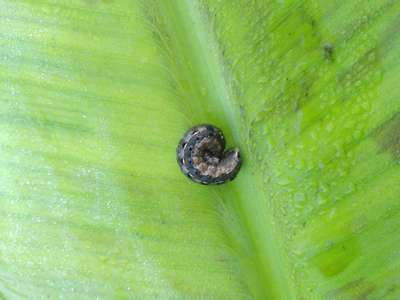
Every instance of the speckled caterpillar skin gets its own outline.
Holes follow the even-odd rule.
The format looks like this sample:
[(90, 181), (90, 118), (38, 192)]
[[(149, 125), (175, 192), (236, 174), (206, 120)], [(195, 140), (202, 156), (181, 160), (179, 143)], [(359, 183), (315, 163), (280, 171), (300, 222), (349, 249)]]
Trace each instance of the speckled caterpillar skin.
[(229, 149), (225, 151), (225, 139), (221, 130), (214, 126), (209, 124), (203, 124), (194, 127), (187, 131), (177, 147), (177, 161), (183, 173), (195, 182), (203, 184), (221, 184), (234, 179), (240, 169), (241, 163), (240, 152), (238, 148)]

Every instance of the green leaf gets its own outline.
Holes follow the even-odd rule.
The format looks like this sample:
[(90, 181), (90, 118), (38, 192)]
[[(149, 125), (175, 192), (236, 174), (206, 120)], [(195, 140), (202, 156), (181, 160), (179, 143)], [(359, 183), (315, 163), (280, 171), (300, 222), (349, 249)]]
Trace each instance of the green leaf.
[[(400, 237), (398, 233), (400, 222), (400, 87), (398, 83), (400, 71), (400, 2), (391, 0), (353, 1), (317, 1), (171, 0), (166, 1), (102, 0), (0, 0), (0, 298), (139, 299), (398, 299), (400, 295)], [(240, 146), (244, 161), (242, 170), (234, 181), (222, 186), (202, 186), (191, 182), (181, 173), (175, 159), (175, 149), (185, 130), (197, 123), (213, 123), (224, 130), (229, 146)]]

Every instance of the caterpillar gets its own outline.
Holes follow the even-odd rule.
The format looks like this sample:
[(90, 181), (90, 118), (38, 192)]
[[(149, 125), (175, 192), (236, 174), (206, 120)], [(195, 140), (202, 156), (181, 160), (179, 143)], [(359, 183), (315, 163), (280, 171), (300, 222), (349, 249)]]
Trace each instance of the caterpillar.
[(177, 148), (177, 160), (181, 170), (185, 175), (195, 182), (206, 185), (215, 184), (222, 184), (235, 178), (241, 166), (240, 150), (237, 148), (233, 148), (225, 150), (226, 141), (222, 132), (219, 128), (209, 124), (202, 124), (193, 127), (186, 132), (180, 141)]

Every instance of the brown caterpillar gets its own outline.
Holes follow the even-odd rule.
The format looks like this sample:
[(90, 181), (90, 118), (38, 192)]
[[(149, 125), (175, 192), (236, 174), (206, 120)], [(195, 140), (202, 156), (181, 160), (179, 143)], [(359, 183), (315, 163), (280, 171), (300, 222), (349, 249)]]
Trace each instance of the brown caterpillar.
[(234, 148), (224, 151), (225, 147), (225, 139), (221, 130), (213, 125), (207, 124), (202, 124), (194, 127), (187, 131), (179, 143), (177, 149), (177, 161), (183, 173), (195, 182), (207, 185), (212, 184), (221, 184), (234, 179), (238, 172), (241, 166), (240, 152), (238, 148)]

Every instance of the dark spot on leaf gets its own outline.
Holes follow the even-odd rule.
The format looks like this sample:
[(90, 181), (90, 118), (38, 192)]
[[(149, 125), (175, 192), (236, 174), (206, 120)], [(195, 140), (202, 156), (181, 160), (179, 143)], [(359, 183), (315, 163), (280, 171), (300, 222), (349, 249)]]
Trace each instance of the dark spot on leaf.
[(323, 55), (325, 60), (332, 62), (334, 61), (334, 46), (332, 44), (328, 43), (327, 42), (324, 46), (323, 44)]
[(377, 134), (377, 140), (382, 151), (387, 151), (392, 155), (395, 160), (400, 160), (400, 112), (398, 112), (388, 121), (379, 128)]
[(339, 96), (343, 101), (347, 101), (351, 99), (359, 98), (360, 93), (368, 91), (368, 98), (374, 98), (382, 78), (382, 67), (380, 63), (379, 47), (377, 46), (371, 48), (360, 56), (358, 58), (355, 62), (347, 66), (337, 74), (337, 92)]
[(345, 284), (343, 286), (328, 293), (326, 299), (345, 299), (360, 300), (364, 300), (368, 299), (371, 294), (375, 289), (374, 285), (370, 282), (363, 279), (358, 279)]

